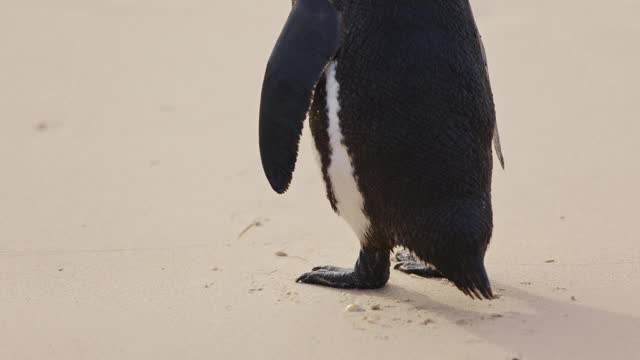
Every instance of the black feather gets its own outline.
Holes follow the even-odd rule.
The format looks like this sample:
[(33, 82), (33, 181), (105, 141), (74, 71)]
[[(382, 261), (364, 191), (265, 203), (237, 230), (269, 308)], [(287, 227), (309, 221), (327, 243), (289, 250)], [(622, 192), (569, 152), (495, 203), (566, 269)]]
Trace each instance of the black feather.
[(264, 171), (269, 183), (276, 192), (283, 193), (288, 189), (296, 163), (299, 143), (305, 117), (309, 107), (313, 89), (326, 64), (336, 51), (339, 41), (339, 19), (337, 11), (327, 0), (297, 0), (271, 55), (266, 70), (262, 90), (259, 124), (259, 141), (261, 158)]

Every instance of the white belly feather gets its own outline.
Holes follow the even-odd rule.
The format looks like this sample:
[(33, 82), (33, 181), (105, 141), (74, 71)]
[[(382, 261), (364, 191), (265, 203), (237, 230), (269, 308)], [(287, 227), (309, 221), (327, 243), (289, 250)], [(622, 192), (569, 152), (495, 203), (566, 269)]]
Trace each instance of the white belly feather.
[(340, 86), (336, 79), (337, 62), (333, 61), (327, 66), (326, 76), (327, 109), (329, 122), (328, 131), (331, 153), (331, 160), (327, 170), (337, 204), (338, 213), (352, 228), (359, 238), (361, 242), (365, 242), (365, 235), (371, 223), (363, 211), (364, 205), (364, 200), (357, 183), (354, 173), (353, 163), (343, 142), (343, 136), (341, 130), (339, 115), (340, 108), (339, 97)]

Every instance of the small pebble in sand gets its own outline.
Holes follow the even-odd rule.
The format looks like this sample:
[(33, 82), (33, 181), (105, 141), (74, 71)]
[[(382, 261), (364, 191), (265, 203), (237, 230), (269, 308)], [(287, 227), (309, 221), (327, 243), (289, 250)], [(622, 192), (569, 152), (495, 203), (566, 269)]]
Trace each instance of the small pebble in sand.
[(573, 301), (577, 301), (577, 298), (575, 296), (571, 296), (571, 300)]
[(212, 267), (211, 270), (212, 271), (216, 272), (220, 270), (218, 267)]
[(61, 272), (65, 269), (63, 268), (59, 268), (58, 271)]
[(546, 260), (545, 263), (555, 263), (555, 260), (553, 259), (548, 259), (550, 260)]
[(426, 320), (422, 321), (422, 324), (426, 326), (434, 323), (435, 322), (431, 319), (424, 319)]
[(286, 252), (282, 251), (278, 251), (274, 253), (276, 254), (275, 255), (279, 257), (286, 257), (289, 255)]
[(362, 306), (355, 304), (349, 304), (345, 309), (346, 312), (364, 312), (365, 310)]
[(375, 304), (371, 306), (371, 310), (377, 311), (381, 310), (381, 305), (377, 304)]

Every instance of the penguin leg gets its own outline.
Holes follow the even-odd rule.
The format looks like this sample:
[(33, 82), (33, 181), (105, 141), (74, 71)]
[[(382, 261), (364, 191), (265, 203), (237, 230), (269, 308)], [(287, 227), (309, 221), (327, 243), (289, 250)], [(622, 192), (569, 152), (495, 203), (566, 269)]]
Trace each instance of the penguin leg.
[(364, 247), (360, 252), (359, 257), (354, 268), (350, 269), (340, 268), (332, 266), (322, 266), (313, 268), (311, 272), (306, 273), (299, 277), (295, 282), (319, 285), (336, 288), (349, 289), (375, 289), (383, 287), (388, 281), (390, 274), (389, 266), (390, 268), (389, 250), (365, 249)]
[(412, 274), (423, 277), (428, 278), (443, 278), (444, 276), (434, 266), (430, 264), (426, 264), (420, 261), (407, 250), (401, 250), (397, 252), (395, 256), (398, 262), (394, 267), (394, 269), (402, 272), (408, 274)]

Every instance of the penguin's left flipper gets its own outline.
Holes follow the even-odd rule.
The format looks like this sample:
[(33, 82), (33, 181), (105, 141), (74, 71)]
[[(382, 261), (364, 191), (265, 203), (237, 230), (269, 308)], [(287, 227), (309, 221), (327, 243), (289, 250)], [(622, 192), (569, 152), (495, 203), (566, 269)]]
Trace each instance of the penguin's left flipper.
[(396, 258), (399, 262), (394, 266), (394, 269), (402, 272), (408, 274), (412, 274), (423, 277), (428, 278), (444, 278), (444, 276), (433, 266), (429, 264), (425, 264), (416, 259), (413, 255), (407, 251), (400, 251), (396, 253)]
[(386, 251), (375, 251), (362, 249), (354, 268), (348, 269), (331, 266), (324, 266), (316, 267), (310, 272), (303, 274), (295, 282), (319, 285), (336, 288), (349, 289), (375, 289), (383, 287), (387, 282), (389, 278), (389, 264), (390, 266), (389, 253)]
[(336, 53), (339, 45), (340, 25), (338, 12), (328, 0), (296, 0), (287, 21), (273, 50), (266, 69), (262, 89), (259, 119), (259, 141), (262, 164), (265, 174), (273, 189), (279, 193), (283, 193), (288, 189), (296, 163), (299, 142), (304, 122), (310, 103), (313, 90), (326, 65)]

